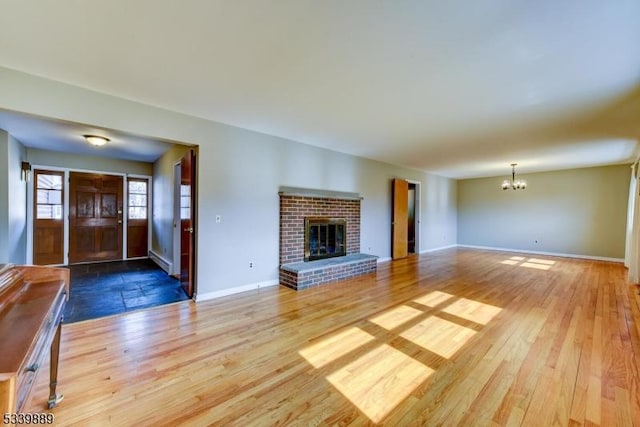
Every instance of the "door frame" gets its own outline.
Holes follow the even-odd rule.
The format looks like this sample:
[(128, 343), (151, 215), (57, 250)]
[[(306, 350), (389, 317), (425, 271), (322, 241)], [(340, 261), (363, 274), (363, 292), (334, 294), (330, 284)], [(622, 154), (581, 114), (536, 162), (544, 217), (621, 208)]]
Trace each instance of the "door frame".
[[(64, 172), (64, 178), (63, 184), (64, 192), (64, 198), (63, 202), (64, 206), (63, 231), (64, 240), (63, 247), (63, 264), (56, 265), (68, 265), (69, 261), (69, 243), (70, 239), (69, 232), (70, 229), (69, 224), (69, 182), (70, 172), (101, 174), (117, 176), (123, 176), (123, 201), (127, 201), (128, 193), (127, 178), (144, 178), (149, 180), (148, 211), (148, 247), (151, 248), (152, 234), (151, 218), (153, 213), (152, 194), (152, 176), (137, 174), (128, 174), (120, 172), (105, 171), (76, 168), (60, 167), (44, 165), (32, 165), (32, 170), (41, 169), (53, 171)], [(34, 214), (34, 185), (31, 180), (27, 188), (27, 225), (26, 264), (33, 264)], [(123, 243), (122, 260), (128, 259), (126, 243), (127, 239), (127, 215), (123, 215)], [(123, 202), (123, 206), (127, 205)]]
[(173, 216), (172, 220), (173, 230), (173, 243), (172, 270), (171, 274), (180, 277), (180, 262), (179, 262), (181, 254), (181, 227), (179, 223), (180, 219), (180, 196), (181, 174), (181, 159), (178, 159), (173, 165)]
[[(123, 244), (123, 259), (127, 259), (132, 260), (149, 258), (148, 253), (152, 247), (152, 225), (151, 220), (153, 212), (153, 189), (152, 176), (137, 174), (126, 174), (124, 178), (123, 209), (123, 225), (128, 227), (128, 178), (137, 179), (148, 179), (147, 188), (147, 256), (131, 258), (127, 258), (127, 245), (125, 241)], [(127, 239), (127, 230), (125, 228), (122, 238)]]
[[(400, 259), (413, 254), (420, 254), (421, 238), (420, 239), (421, 225), (421, 219), (420, 215), (421, 211), (421, 182), (398, 177), (394, 177), (391, 181), (391, 215), (390, 256), (391, 260)], [(406, 182), (407, 186), (407, 210), (409, 205), (408, 201), (409, 187), (411, 185), (415, 186), (414, 215), (414, 233), (415, 239), (413, 252), (408, 252), (408, 232), (406, 237), (407, 241), (405, 243), (407, 247), (407, 251), (405, 256), (396, 256), (396, 251), (394, 242), (396, 241), (396, 196), (395, 192), (397, 187), (396, 180)], [(406, 213), (407, 217), (406, 219), (408, 222), (408, 209)], [(398, 242), (403, 242), (401, 238)]]
[(415, 196), (414, 211), (415, 223), (414, 227), (415, 237), (415, 243), (414, 254), (420, 254), (420, 243), (421, 219), (420, 215), (421, 211), (421, 182), (413, 180), (405, 180), (410, 184), (415, 184)]

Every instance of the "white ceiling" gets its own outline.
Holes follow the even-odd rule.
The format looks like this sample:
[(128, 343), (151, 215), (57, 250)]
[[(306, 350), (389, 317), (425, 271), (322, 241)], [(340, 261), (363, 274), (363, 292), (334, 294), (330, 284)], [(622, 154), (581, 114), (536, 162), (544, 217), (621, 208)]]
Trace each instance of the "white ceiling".
[(315, 0), (250, 0), (161, 2), (154, 0), (91, 2), (48, 0), (0, 0), (0, 65), (133, 100), (314, 145), (457, 178), (509, 174), (511, 162), (518, 162), (520, 173), (627, 162), (638, 156), (640, 129), (640, 0), (537, 1)]

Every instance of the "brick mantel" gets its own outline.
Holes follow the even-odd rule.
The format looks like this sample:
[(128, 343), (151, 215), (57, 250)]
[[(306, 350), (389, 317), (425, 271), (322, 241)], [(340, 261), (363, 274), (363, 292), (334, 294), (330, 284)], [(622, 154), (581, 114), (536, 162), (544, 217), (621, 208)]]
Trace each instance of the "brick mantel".
[[(305, 190), (292, 193), (280, 193), (280, 284), (297, 290), (376, 272), (376, 256), (360, 254), (360, 218), (361, 200), (359, 196), (352, 197), (347, 193), (329, 192), (325, 195), (319, 194), (313, 190)], [(315, 217), (342, 218), (346, 219), (346, 231), (347, 255), (334, 258), (314, 261), (304, 262), (304, 249), (305, 221), (306, 217)]]
[(314, 195), (280, 194), (280, 265), (304, 261), (304, 223), (305, 217), (326, 217), (345, 218), (347, 222), (346, 236), (347, 240), (347, 254), (360, 253), (360, 198), (323, 197)]

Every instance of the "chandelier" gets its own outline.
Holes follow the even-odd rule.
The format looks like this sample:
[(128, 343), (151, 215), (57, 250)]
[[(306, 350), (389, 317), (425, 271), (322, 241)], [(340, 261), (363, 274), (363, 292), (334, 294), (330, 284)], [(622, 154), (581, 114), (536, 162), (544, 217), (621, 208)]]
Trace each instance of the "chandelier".
[(527, 184), (525, 180), (516, 180), (515, 177), (515, 166), (517, 166), (517, 163), (513, 163), (511, 164), (512, 170), (512, 175), (511, 180), (507, 179), (503, 181), (501, 186), (503, 190), (507, 190), (508, 188), (512, 188), (513, 190), (522, 189), (526, 189)]

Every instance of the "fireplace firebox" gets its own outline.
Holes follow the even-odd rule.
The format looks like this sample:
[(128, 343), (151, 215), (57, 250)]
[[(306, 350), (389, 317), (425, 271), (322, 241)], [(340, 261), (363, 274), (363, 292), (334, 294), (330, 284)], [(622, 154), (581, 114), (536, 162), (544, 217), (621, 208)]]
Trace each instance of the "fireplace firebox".
[(305, 220), (305, 247), (304, 260), (308, 261), (341, 256), (347, 255), (346, 240), (346, 218), (307, 217)]

